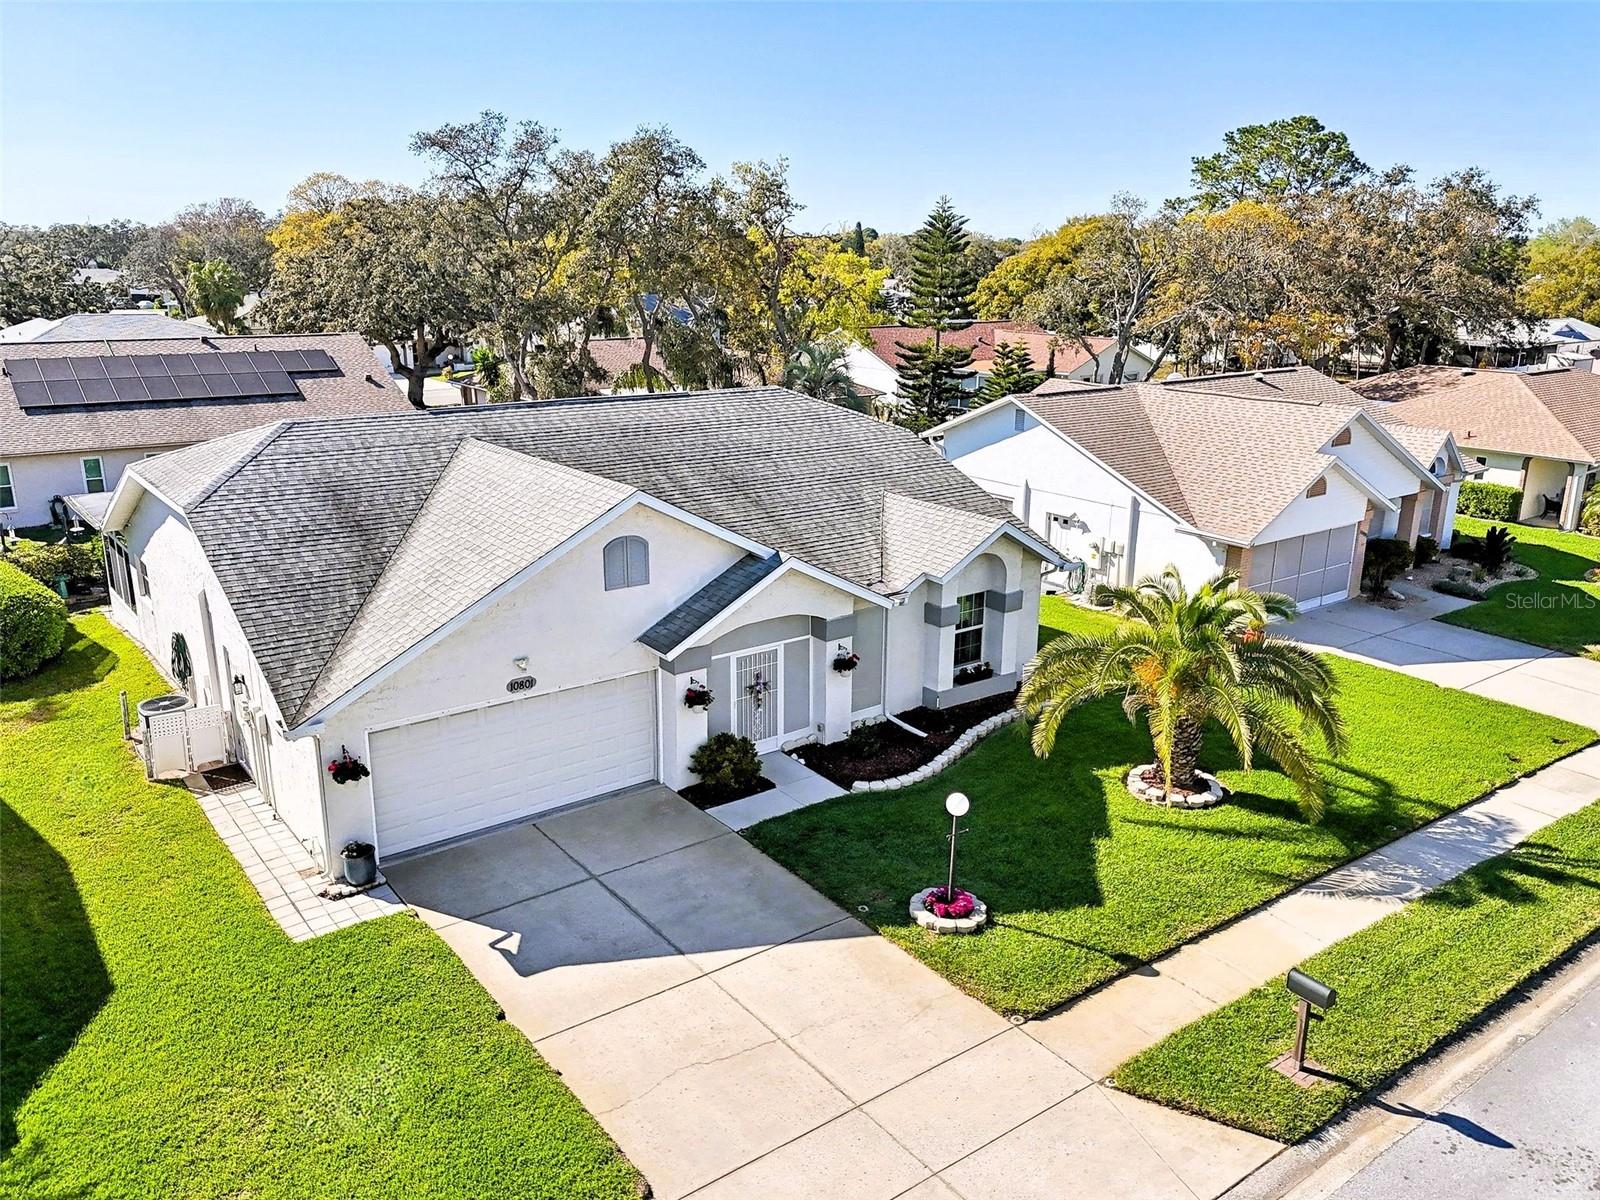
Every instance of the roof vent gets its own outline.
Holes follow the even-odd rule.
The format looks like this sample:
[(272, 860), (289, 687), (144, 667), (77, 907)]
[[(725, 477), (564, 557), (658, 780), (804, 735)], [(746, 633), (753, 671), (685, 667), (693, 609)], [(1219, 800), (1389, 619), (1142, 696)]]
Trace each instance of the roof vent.
[(1462, 377), (1470, 376), (1475, 374), (1475, 369), (1471, 367), (1467, 367), (1462, 369), (1460, 373)]
[(1257, 370), (1252, 375), (1253, 380), (1264, 381), (1266, 380), (1266, 376), (1265, 372)]

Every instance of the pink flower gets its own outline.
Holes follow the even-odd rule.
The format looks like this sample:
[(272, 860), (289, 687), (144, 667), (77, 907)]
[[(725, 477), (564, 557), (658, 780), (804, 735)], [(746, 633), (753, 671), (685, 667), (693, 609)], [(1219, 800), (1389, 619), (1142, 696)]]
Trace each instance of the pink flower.
[(975, 911), (976, 902), (972, 894), (957, 887), (953, 900), (945, 901), (945, 889), (935, 887), (924, 900), (925, 908), (937, 917), (957, 919), (969, 916)]

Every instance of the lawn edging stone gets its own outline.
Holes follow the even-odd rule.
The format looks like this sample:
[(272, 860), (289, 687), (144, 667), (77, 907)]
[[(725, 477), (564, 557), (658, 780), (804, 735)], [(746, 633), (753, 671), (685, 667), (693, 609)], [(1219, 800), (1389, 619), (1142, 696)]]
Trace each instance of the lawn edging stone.
[(985, 736), (1022, 717), (1021, 709), (1012, 708), (972, 727), (959, 736), (955, 742), (930, 762), (909, 773), (886, 780), (858, 780), (852, 785), (851, 792), (856, 793), (899, 790), (927, 780), (945, 769), (964, 756)]

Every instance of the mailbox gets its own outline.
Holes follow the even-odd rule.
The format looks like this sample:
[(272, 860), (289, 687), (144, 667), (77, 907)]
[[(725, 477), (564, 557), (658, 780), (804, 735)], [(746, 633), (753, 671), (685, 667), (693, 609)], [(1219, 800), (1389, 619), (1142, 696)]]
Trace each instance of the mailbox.
[(1296, 969), (1291, 969), (1288, 973), (1286, 983), (1287, 989), (1295, 996), (1320, 1009), (1330, 1009), (1336, 1005), (1337, 993), (1335, 989)]

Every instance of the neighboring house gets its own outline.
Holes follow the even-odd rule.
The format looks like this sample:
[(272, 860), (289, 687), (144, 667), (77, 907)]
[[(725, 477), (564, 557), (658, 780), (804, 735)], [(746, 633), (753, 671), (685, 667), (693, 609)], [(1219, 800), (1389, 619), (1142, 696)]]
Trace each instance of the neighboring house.
[(74, 270), (73, 278), (76, 283), (91, 283), (99, 285), (112, 295), (125, 295), (130, 304), (137, 306), (142, 304), (163, 305), (171, 302), (171, 297), (160, 288), (137, 283), (124, 285), (125, 273), (119, 269), (92, 265)]
[(1068, 590), (1131, 582), (1174, 565), (1191, 588), (1228, 566), (1251, 585), (1289, 593), (1307, 609), (1356, 593), (1368, 537), (1430, 537), (1449, 544), (1463, 463), (1447, 432), (1391, 426), (1356, 394), (1307, 367), (1119, 386), (1050, 382), (1033, 395), (1003, 398), (926, 433), (952, 462), (987, 490), (1011, 502), (1014, 511), (1065, 556), (1087, 564), (1055, 581)]
[[(199, 336), (184, 324), (173, 322), (184, 336), (157, 339), (123, 338), (109, 330), (95, 341), (0, 342), (0, 520), (15, 528), (49, 523), (53, 499), (110, 492), (128, 465), (155, 454), (283, 418), (414, 411), (377, 365), (364, 341), (354, 334), (229, 337)], [(81, 314), (62, 323), (98, 328), (119, 314)], [(314, 352), (309, 363), (301, 351)]]
[[(1041, 571), (1056, 555), (997, 501), (905, 431), (779, 388), (468, 407), (371, 419), (285, 421), (138, 464), (125, 474), (106, 519), (115, 617), (163, 664), (175, 632), (191, 647), (196, 704), (228, 713), (238, 754), (287, 825), (331, 868), (350, 839), (373, 842), (385, 858), (644, 781), (690, 784), (689, 757), (713, 732), (734, 731), (764, 750), (846, 736), (853, 724), (925, 705), (944, 706), (1011, 689), (1036, 646)], [(327, 765), (347, 751), (371, 768), (369, 780), (336, 785)], [(708, 684), (716, 698), (707, 712), (684, 705), (690, 683)], [(956, 671), (988, 663), (993, 677), (957, 684)], [(835, 657), (860, 655), (853, 672), (832, 670)]]
[[(945, 331), (941, 336), (941, 344), (971, 348), (973, 374), (966, 383), (968, 391), (978, 391), (992, 368), (997, 345), (1003, 341), (1026, 346), (1036, 369), (1043, 373), (1050, 363), (1054, 347), (1054, 376), (1062, 378), (1097, 381), (1109, 375), (1115, 352), (1115, 340), (1108, 338), (1089, 338), (1092, 355), (1074, 340), (1050, 333), (1036, 325), (1013, 321), (976, 321), (961, 329)], [(891, 396), (898, 392), (899, 348), (924, 342), (933, 337), (932, 328), (891, 325), (868, 328), (868, 346), (850, 345), (846, 357), (847, 371), (856, 387)], [(1154, 356), (1147, 348), (1133, 347), (1129, 352), (1123, 373), (1129, 383), (1148, 378), (1154, 367)]]
[(0, 330), (0, 343), (19, 342), (59, 342), (101, 340), (143, 340), (167, 338), (191, 338), (197, 335), (189, 324), (158, 313), (140, 310), (115, 310), (103, 313), (80, 313), (57, 319), (33, 318)]
[(1483, 460), (1485, 480), (1515, 487), (1523, 492), (1518, 520), (1553, 517), (1562, 529), (1578, 528), (1584, 494), (1600, 469), (1600, 374), (1578, 369), (1487, 370), (1441, 366), (1415, 366), (1355, 383), (1353, 388), (1381, 405), (1390, 420), (1450, 429), (1463, 452)]
[(1477, 333), (1464, 329), (1457, 332), (1462, 348), (1458, 365), (1491, 369), (1571, 365), (1567, 360), (1591, 360), (1600, 353), (1600, 326), (1574, 317), (1541, 320), (1483, 333)]

